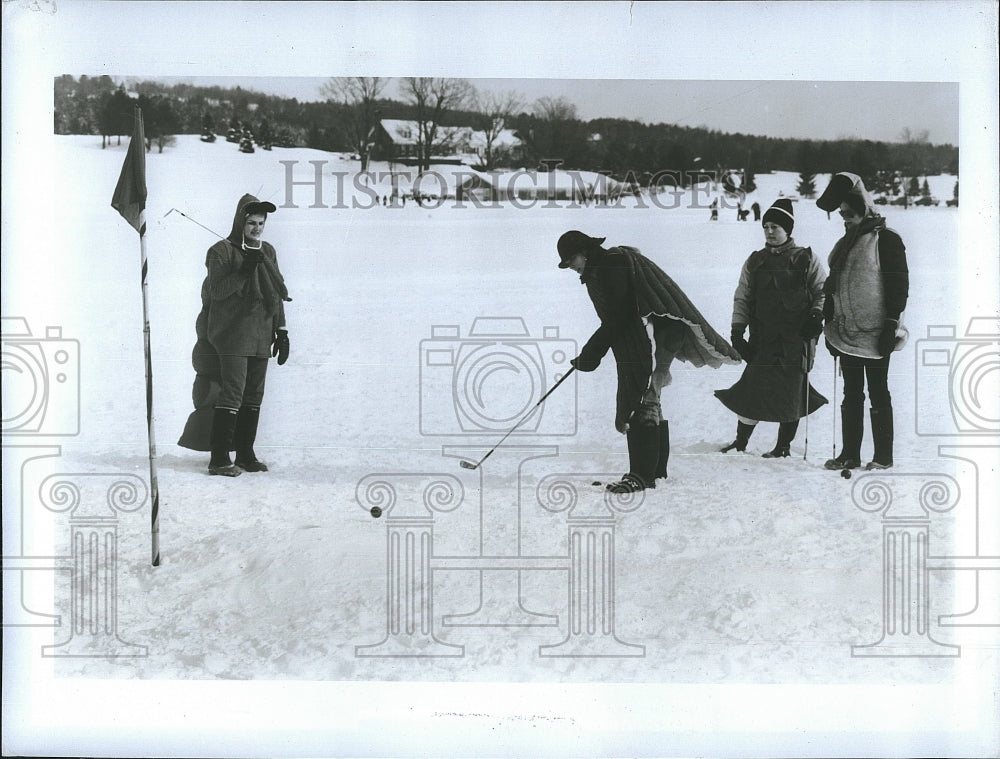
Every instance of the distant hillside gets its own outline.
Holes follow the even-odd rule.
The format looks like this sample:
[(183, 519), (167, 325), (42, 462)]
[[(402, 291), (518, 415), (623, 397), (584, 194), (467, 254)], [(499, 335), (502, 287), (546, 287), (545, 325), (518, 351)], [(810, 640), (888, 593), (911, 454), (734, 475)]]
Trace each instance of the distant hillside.
[[(558, 123), (525, 111), (511, 117), (506, 124), (524, 137), (529, 157), (538, 162), (547, 159), (562, 161), (562, 167), (608, 172), (615, 177), (669, 169), (685, 172), (698, 169), (710, 172), (739, 167), (753, 174), (780, 171), (820, 174), (848, 170), (870, 178), (895, 172), (909, 178), (958, 173), (959, 155), (957, 146), (932, 144), (917, 136), (899, 144), (858, 140), (812, 141), (727, 133), (670, 124), (646, 124), (624, 119), (601, 118), (585, 122), (574, 118), (563, 118)], [(131, 133), (133, 103), (142, 106), (147, 135), (152, 140), (166, 135), (211, 133), (224, 136), (229, 128), (245, 128), (275, 145), (305, 147), (328, 151), (351, 151), (349, 105), (331, 102), (306, 102), (261, 93), (242, 88), (201, 87), (188, 84), (165, 85), (154, 81), (120, 83), (105, 75), (97, 77), (61, 75), (54, 82), (54, 133), (90, 135), (112, 138)], [(440, 117), (443, 125), (482, 128), (487, 116), (474, 110), (452, 110)], [(384, 98), (376, 103), (378, 118), (413, 119), (414, 106)]]

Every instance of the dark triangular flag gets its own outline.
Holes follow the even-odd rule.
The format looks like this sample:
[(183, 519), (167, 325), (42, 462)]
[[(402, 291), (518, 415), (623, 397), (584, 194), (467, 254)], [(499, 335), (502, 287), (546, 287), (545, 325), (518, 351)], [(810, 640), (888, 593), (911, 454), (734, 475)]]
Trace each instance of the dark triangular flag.
[(141, 219), (141, 214), (144, 209), (147, 195), (145, 172), (145, 142), (141, 110), (136, 106), (134, 131), (131, 138), (119, 178), (110, 204), (141, 236), (144, 232), (144, 225)]

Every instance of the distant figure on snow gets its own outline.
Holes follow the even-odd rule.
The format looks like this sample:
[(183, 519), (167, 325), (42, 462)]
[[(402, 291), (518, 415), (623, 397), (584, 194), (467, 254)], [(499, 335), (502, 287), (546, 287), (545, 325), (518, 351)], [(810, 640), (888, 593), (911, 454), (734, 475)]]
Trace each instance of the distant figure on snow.
[(615, 358), (618, 378), (615, 428), (626, 435), (630, 469), (619, 482), (606, 486), (611, 492), (633, 492), (655, 487), (656, 478), (666, 478), (670, 446), (668, 421), (662, 419), (661, 390), (671, 382), (670, 366), (675, 357), (699, 367), (707, 365), (716, 368), (725, 363), (738, 363), (738, 354), (706, 321), (678, 285), (655, 264), (633, 247), (621, 246), (604, 249), (604, 241), (575, 230), (564, 233), (558, 240), (559, 268), (568, 268), (580, 274), (601, 324), (571, 363), (579, 372), (595, 371), (610, 348)]
[(828, 212), (839, 209), (846, 232), (835, 244), (829, 258), (830, 275), (825, 286), (825, 337), (828, 350), (839, 362), (844, 381), (842, 411), (842, 448), (840, 454), (825, 463), (827, 469), (840, 470), (860, 467), (866, 378), (871, 407), (870, 414), (874, 454), (866, 469), (886, 469), (893, 465), (894, 430), (891, 397), (888, 387), (888, 370), (891, 353), (902, 348), (909, 334), (900, 321), (908, 300), (909, 280), (905, 246), (898, 233), (888, 228), (876, 209), (860, 177), (843, 171), (835, 175), (817, 202), (818, 207)]
[(719, 203), (718, 198), (715, 198), (710, 205), (710, 209), (711, 213), (710, 220), (713, 221), (717, 221), (719, 217), (718, 214)]
[(758, 202), (754, 201), (751, 207), (754, 217), (754, 221), (761, 221), (761, 208)]
[[(200, 451), (211, 451), (209, 474), (234, 477), (242, 473), (267, 471), (268, 467), (256, 457), (254, 449), (269, 357), (276, 356), (278, 365), (283, 365), (289, 356), (289, 342), (283, 303), (291, 300), (278, 265), (274, 247), (261, 239), (268, 213), (276, 211), (275, 205), (246, 194), (239, 200), (229, 236), (209, 248), (206, 259), (207, 274), (202, 286), (202, 309), (196, 320), (197, 341), (192, 356), (196, 377), (193, 389), (193, 398), (196, 409), (190, 416), (178, 445)], [(236, 450), (235, 466), (230, 458), (230, 450)]]
[[(736, 439), (720, 450), (744, 451), (758, 421), (779, 422), (779, 432), (774, 448), (762, 456), (766, 458), (787, 458), (801, 418), (828, 402), (807, 381), (815, 356), (816, 340), (822, 332), (823, 286), (826, 275), (818, 258), (810, 249), (798, 246), (790, 235), (794, 226), (793, 204), (786, 198), (780, 198), (762, 215), (766, 246), (752, 253), (743, 265), (734, 297), (731, 342), (747, 363), (741, 379), (729, 389), (714, 392), (717, 398), (738, 417)], [(749, 342), (743, 337), (749, 325)]]

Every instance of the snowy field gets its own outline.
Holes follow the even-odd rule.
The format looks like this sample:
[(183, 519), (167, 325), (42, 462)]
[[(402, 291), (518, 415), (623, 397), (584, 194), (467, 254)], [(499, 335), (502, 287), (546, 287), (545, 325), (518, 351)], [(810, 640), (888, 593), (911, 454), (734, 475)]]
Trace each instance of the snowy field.
[[(712, 395), (737, 381), (742, 366), (700, 370), (677, 364), (663, 403), (671, 428), (670, 480), (613, 512), (592, 483), (627, 471), (625, 440), (613, 429), (615, 374), (610, 354), (598, 371), (563, 384), (543, 407), (536, 433), (512, 436), (477, 472), (459, 468), (459, 457), (481, 457), (558, 376), (598, 323), (576, 275), (556, 268), (555, 240), (569, 228), (637, 247), (674, 277), (720, 333), (728, 335), (732, 296), (742, 261), (764, 241), (759, 222), (739, 223), (733, 209), (711, 224), (704, 196), (699, 206), (594, 208), (454, 208), (312, 208), (313, 188), (295, 185), (288, 203), (284, 161), (296, 161), (295, 182), (312, 179), (310, 160), (324, 160), (325, 203), (338, 196), (333, 174), (357, 166), (305, 148), (240, 155), (234, 145), (184, 136), (173, 149), (147, 155), (149, 290), (162, 565), (149, 562), (149, 504), (117, 515), (117, 637), (146, 655), (55, 659), (56, 676), (112, 679), (827, 684), (912, 684), (949, 687), (970, 673), (997, 674), (996, 628), (942, 624), (941, 616), (964, 614), (979, 605), (979, 614), (998, 616), (995, 572), (929, 571), (929, 629), (910, 635), (961, 648), (958, 656), (855, 657), (851, 648), (883, 638), (883, 514), (859, 507), (862, 473), (848, 481), (820, 466), (834, 451), (841, 387), (827, 351), (820, 349), (811, 381), (831, 402), (801, 425), (789, 460), (765, 461), (778, 425), (760, 424), (745, 455), (716, 452), (734, 436), (736, 420)], [(61, 446), (61, 456), (37, 460), (18, 473), (4, 451), (4, 509), (22, 499), (21, 547), (5, 529), (4, 553), (45, 554), (70, 555), (70, 518), (38, 505), (39, 484), (52, 473), (125, 474), (148, 481), (138, 236), (108, 205), (127, 144), (102, 150), (96, 137), (53, 137), (59, 204), (41, 212), (48, 229), (18, 227), (5, 239), (3, 316), (25, 318), (37, 337), (51, 324), (79, 343), (79, 435), (3, 441)], [(997, 555), (996, 502), (976, 495), (996, 473), (996, 447), (984, 467), (937, 450), (969, 439), (922, 433), (950, 431), (948, 381), (918, 373), (918, 350), (931, 325), (952, 325), (962, 337), (970, 317), (996, 316), (996, 254), (963, 239), (959, 209), (946, 208), (954, 177), (929, 177), (939, 208), (883, 209), (906, 243), (911, 275), (908, 345), (893, 358), (890, 386), (896, 410), (895, 487), (911, 494), (940, 474), (958, 484), (948, 509), (929, 518), (931, 556)], [(191, 407), (191, 355), (206, 250), (217, 238), (173, 209), (225, 235), (238, 197), (246, 191), (278, 204), (263, 236), (275, 245), (293, 302), (286, 304), (292, 355), (286, 366), (271, 364), (256, 451), (272, 471), (230, 479), (206, 475), (207, 456), (175, 446)], [(583, 610), (584, 627), (597, 618), (604, 656), (547, 656), (544, 647), (579, 638), (569, 588), (569, 529), (587, 516), (604, 518), (615, 540), (608, 594)], [(433, 556), (454, 559), (437, 565), (423, 595), (401, 593), (430, 614), (422, 632), (394, 635), (387, 631), (387, 531), (405, 515), (433, 518)], [(528, 334), (495, 348), (501, 370), (462, 375), (457, 403), (482, 400), (482, 418), (457, 419), (451, 381), (464, 369), (431, 360), (435, 350), (471, 351), (470, 329), (482, 317), (521, 318)], [(843, 228), (808, 200), (797, 201), (794, 239), (826, 257)], [(38, 612), (72, 617), (70, 573), (45, 583), (25, 574), (24, 603)], [(780, 192), (795, 196), (796, 174), (759, 175), (756, 197), (765, 210)], [(374, 478), (397, 489), (397, 507), (375, 520), (363, 493)], [(995, 419), (996, 361), (977, 378), (978, 419)], [(438, 479), (451, 484), (454, 499), (432, 513), (420, 505), (425, 485)], [(52, 630), (52, 643), (87, 638), (99, 649), (108, 638), (72, 633), (65, 624)], [(564, 491), (545, 495), (557, 473), (571, 483), (573, 510)], [(545, 557), (522, 570), (510, 568), (526, 557)], [(996, 446), (996, 436), (978, 436), (975, 444)], [(72, 392), (57, 400), (74, 409)]]

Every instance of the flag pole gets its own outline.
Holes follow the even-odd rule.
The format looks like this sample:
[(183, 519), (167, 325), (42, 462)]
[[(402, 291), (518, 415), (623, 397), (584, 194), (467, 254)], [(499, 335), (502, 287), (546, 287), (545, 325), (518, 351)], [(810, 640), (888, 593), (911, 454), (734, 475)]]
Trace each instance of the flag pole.
[(141, 285), (143, 313), (144, 360), (145, 366), (147, 424), (150, 474), (151, 516), (151, 562), (153, 566), (160, 566), (159, 529), (159, 496), (156, 463), (155, 435), (153, 418), (153, 395), (150, 326), (148, 303), (148, 260), (144, 233), (146, 228), (144, 211), (139, 212), (140, 225)]
[(141, 287), (142, 297), (147, 429), (150, 467), (151, 525), (151, 561), (153, 566), (160, 566), (159, 534), (159, 495), (155, 460), (156, 456), (153, 417), (153, 395), (148, 298), (148, 259), (145, 240), (146, 225), (144, 212), (147, 193), (145, 170), (145, 160), (146, 146), (141, 108), (135, 106), (134, 111), (134, 129), (120, 175), (112, 197), (111, 206), (139, 233), (141, 264)]

